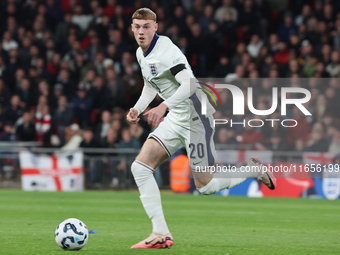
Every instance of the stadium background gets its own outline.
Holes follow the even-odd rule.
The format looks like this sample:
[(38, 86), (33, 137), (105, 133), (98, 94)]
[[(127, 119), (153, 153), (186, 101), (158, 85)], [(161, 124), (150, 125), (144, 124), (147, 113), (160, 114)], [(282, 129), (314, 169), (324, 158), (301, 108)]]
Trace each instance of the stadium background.
[[(261, 129), (241, 128), (230, 129), (222, 127), (217, 129), (215, 140), (220, 149), (250, 149), (271, 153), (274, 162), (304, 162), (308, 152), (313, 152), (317, 163), (333, 163), (333, 157), (340, 152), (339, 103), (339, 88), (340, 4), (336, 1), (273, 1), (268, 0), (178, 1), (82, 1), (72, 0), (22, 1), (9, 0), (1, 2), (0, 15), (0, 34), (2, 41), (0, 48), (0, 126), (2, 146), (1, 171), (2, 180), (15, 179), (20, 171), (18, 158), (8, 150), (8, 141), (14, 148), (14, 141), (27, 142), (35, 151), (44, 152), (67, 149), (85, 148), (85, 158), (86, 180), (89, 188), (113, 187), (130, 188), (129, 161), (139, 149), (152, 129), (142, 117), (139, 125), (128, 125), (125, 120), (126, 111), (138, 100), (144, 82), (134, 55), (137, 46), (130, 29), (131, 15), (137, 8), (148, 7), (156, 12), (159, 26), (157, 34), (169, 36), (187, 57), (197, 77), (203, 77), (274, 78), (294, 78), (309, 79), (302, 85), (311, 91), (313, 97), (306, 106), (313, 116), (307, 118), (293, 108), (287, 113), (299, 122), (297, 127), (290, 129), (265, 126)], [(263, 78), (256, 88), (257, 96), (254, 104), (256, 109), (268, 109), (271, 104), (271, 81)], [(156, 177), (162, 187), (169, 187), (169, 168), (168, 163), (162, 166)], [(231, 94), (222, 92), (223, 105), (232, 105)], [(230, 112), (217, 108), (217, 113), (230, 118)], [(161, 100), (158, 96), (150, 106), (156, 106)], [(124, 153), (119, 149), (132, 149), (132, 153)], [(116, 149), (111, 152), (93, 148)], [(271, 116), (281, 118), (277, 112)]]

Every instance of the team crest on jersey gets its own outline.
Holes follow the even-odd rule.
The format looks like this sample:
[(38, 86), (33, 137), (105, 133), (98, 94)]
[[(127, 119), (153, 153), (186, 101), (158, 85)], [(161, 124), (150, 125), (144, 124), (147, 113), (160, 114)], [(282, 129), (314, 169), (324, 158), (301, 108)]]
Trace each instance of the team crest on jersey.
[(154, 76), (157, 76), (158, 72), (157, 71), (156, 65), (154, 64), (149, 64), (150, 70), (151, 70), (151, 74)]

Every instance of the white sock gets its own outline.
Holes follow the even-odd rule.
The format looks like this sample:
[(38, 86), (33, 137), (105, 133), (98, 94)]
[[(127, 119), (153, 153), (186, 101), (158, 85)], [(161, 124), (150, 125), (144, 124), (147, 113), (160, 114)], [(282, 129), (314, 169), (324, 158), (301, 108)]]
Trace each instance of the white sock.
[(161, 234), (166, 234), (170, 232), (167, 226), (163, 212), (162, 208), (160, 192), (157, 184), (153, 175), (154, 169), (143, 163), (137, 160), (135, 160), (132, 164), (131, 168), (134, 178), (139, 190), (141, 196), (140, 197), (145, 210), (152, 222), (153, 228), (153, 232)]
[(223, 173), (223, 177), (213, 177), (212, 179), (208, 184), (201, 188), (197, 189), (201, 194), (207, 195), (214, 194), (224, 189), (229, 189), (241, 183), (247, 179), (245, 178), (256, 178), (257, 174), (258, 173), (250, 172), (238, 172), (234, 173)]

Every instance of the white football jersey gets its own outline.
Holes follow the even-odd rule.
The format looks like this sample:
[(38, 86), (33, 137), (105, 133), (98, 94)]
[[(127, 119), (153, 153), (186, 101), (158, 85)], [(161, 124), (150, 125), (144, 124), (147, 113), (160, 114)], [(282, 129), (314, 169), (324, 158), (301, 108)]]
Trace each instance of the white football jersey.
[[(170, 69), (183, 63), (187, 69), (192, 72), (191, 68), (184, 54), (180, 50), (168, 37), (155, 35), (148, 50), (145, 55), (140, 47), (137, 50), (136, 54), (138, 62), (140, 65), (144, 81), (144, 86), (150, 86), (157, 91), (160, 97), (165, 100), (172, 96), (176, 91), (180, 85), (176, 80)], [(199, 88), (191, 97), (186, 99), (175, 107), (169, 110), (167, 117), (173, 121), (184, 125), (190, 123), (190, 119), (196, 118), (197, 116), (201, 115), (201, 98), (206, 96), (204, 92)], [(213, 114), (215, 110), (211, 105), (207, 99), (207, 117)], [(201, 87), (198, 83), (196, 87)]]

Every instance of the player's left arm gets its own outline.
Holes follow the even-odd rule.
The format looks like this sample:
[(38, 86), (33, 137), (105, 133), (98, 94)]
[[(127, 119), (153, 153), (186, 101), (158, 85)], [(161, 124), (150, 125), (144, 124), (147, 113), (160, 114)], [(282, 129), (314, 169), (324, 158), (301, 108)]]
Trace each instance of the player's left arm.
[(158, 106), (143, 114), (148, 116), (148, 122), (155, 127), (159, 125), (161, 119), (164, 115), (166, 111), (171, 109), (182, 102), (187, 99), (196, 91), (198, 86), (194, 82), (190, 82), (190, 79), (194, 78), (192, 72), (185, 68), (185, 64), (179, 64), (169, 69), (171, 73), (175, 78), (180, 85), (174, 94), (170, 97), (164, 101)]
[(197, 88), (197, 87), (201, 86), (199, 84), (195, 82), (191, 82), (191, 79), (194, 79), (194, 77), (191, 70), (186, 69), (186, 68), (185, 64), (181, 63), (171, 68), (170, 70), (172, 74), (180, 85), (174, 94), (163, 102), (163, 104), (165, 104), (169, 110), (173, 108), (185, 100), (189, 98), (192, 94), (196, 92)]

